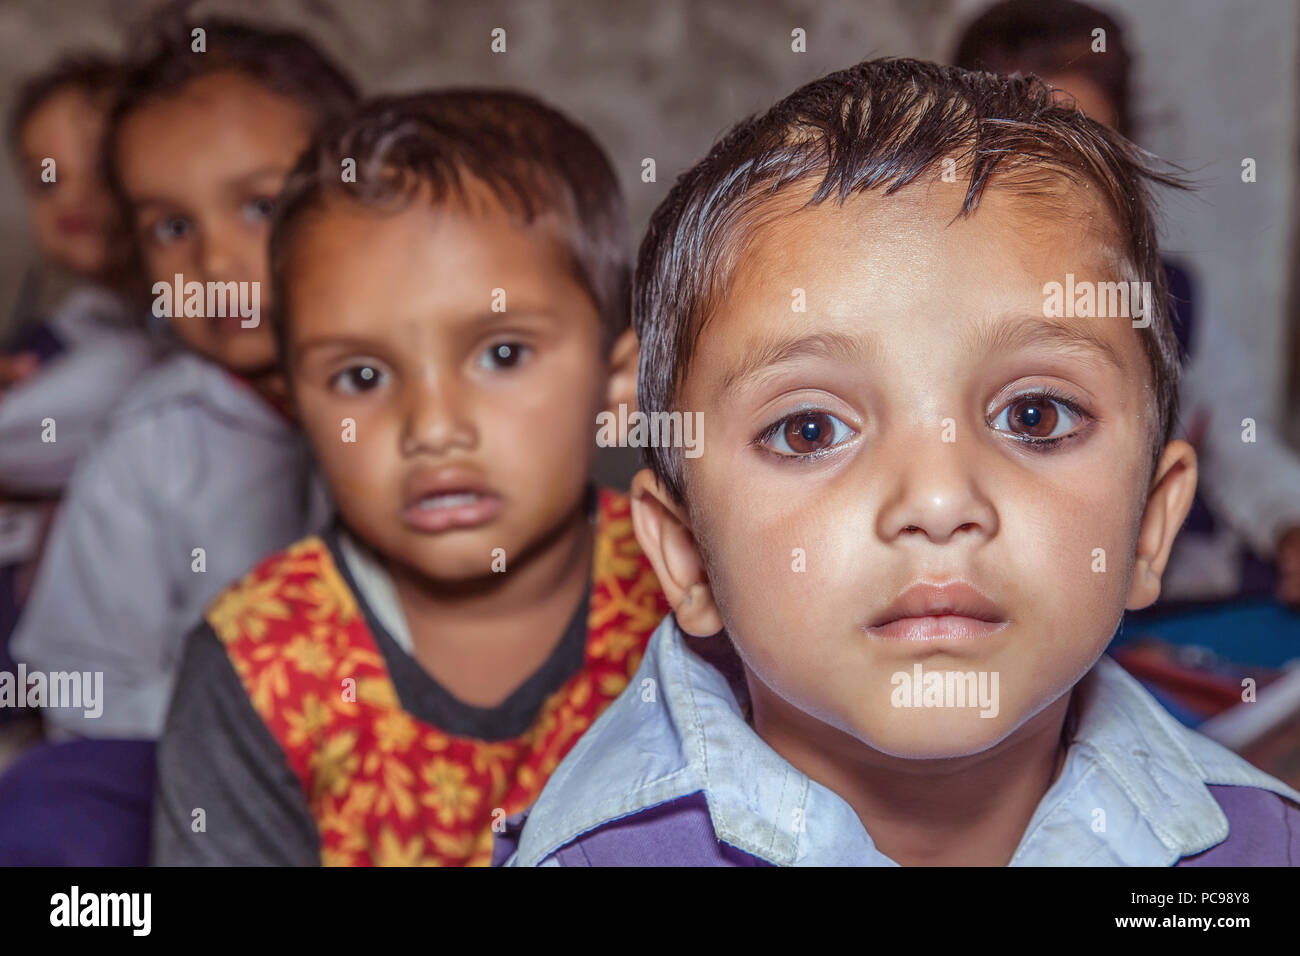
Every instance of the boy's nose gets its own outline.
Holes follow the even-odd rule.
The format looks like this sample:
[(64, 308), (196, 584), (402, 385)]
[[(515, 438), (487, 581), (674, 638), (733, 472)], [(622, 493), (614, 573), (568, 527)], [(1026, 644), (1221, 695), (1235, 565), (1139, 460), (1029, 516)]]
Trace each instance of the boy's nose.
[(251, 281), (259, 277), (253, 275), (244, 261), (237, 241), (218, 227), (210, 225), (201, 231), (198, 264), (203, 273), (202, 277), (194, 277), (206, 281)]
[(946, 543), (964, 534), (980, 535), (988, 539), (998, 532), (998, 512), (982, 488), (974, 464), (952, 443), (940, 443), (936, 436), (936, 448), (920, 450), (893, 458), (898, 464), (893, 477), (887, 485), (887, 499), (878, 514), (878, 533), (882, 540), (889, 542), (910, 536), (924, 537), (936, 544)]
[(453, 449), (470, 450), (478, 444), (476, 430), (468, 413), (468, 403), (462, 389), (445, 377), (436, 378), (429, 376), (408, 388), (405, 400), (402, 453), (407, 456), (419, 454), (443, 454)]

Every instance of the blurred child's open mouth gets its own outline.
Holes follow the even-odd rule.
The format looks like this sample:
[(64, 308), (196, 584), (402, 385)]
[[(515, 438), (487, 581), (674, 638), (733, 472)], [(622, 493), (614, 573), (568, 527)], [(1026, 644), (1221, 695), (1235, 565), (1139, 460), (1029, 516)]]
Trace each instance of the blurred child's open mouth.
[(909, 588), (895, 601), (871, 621), (864, 629), (869, 636), (889, 640), (920, 641), (943, 640), (965, 640), (988, 636), (1004, 629), (1010, 623), (1005, 613), (975, 588), (960, 582), (945, 585), (917, 584)]
[(500, 511), (503, 503), (501, 497), (490, 490), (478, 479), (462, 471), (447, 471), (418, 477), (408, 483), (405, 506), (400, 514), (403, 522), (414, 530), (426, 533), (433, 533), (454, 529), (472, 528), (490, 522)]

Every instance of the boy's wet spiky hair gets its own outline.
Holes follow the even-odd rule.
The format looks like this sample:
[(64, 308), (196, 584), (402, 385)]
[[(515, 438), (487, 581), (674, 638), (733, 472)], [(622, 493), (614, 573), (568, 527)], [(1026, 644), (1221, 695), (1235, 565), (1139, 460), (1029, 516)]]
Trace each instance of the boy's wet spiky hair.
[[(633, 321), (640, 340), (639, 403), (644, 414), (673, 411), (701, 331), (723, 296), (757, 212), (793, 184), (819, 181), (808, 205), (831, 200), (842, 203), (858, 192), (880, 190), (886, 197), (953, 159), (968, 183), (959, 215), (973, 215), (985, 189), (994, 184), (1026, 196), (1049, 197), (1071, 183), (1092, 188), (1112, 214), (1120, 246), (1137, 280), (1150, 282), (1153, 317), (1140, 336), (1153, 374), (1155, 394), (1154, 462), (1176, 426), (1179, 354), (1158, 246), (1151, 185), (1185, 186), (1181, 178), (1160, 168), (1158, 159), (1070, 106), (1054, 103), (1050, 89), (1035, 77), (1004, 77), (908, 59), (867, 60), (801, 87), (766, 112), (736, 125), (700, 162), (681, 176), (654, 214), (641, 247), (634, 282)], [(645, 460), (677, 501), (685, 502), (680, 450), (648, 446)]]

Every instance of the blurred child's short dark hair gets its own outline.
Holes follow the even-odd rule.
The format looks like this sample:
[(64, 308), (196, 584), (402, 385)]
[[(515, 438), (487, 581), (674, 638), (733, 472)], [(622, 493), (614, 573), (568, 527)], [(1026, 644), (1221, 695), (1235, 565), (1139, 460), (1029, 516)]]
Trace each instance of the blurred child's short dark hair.
[[(358, 96), (352, 80), (310, 40), (294, 31), (261, 27), (232, 20), (212, 19), (193, 21), (167, 19), (160, 21), (140, 46), (142, 51), (133, 56), (111, 118), (110, 131), (114, 131), (128, 115), (157, 98), (175, 94), (198, 77), (229, 71), (247, 76), (274, 92), (290, 98), (309, 112), (318, 126), (349, 109)], [(194, 30), (203, 30), (203, 51), (194, 51)]]
[[(1140, 336), (1153, 374), (1156, 405), (1152, 465), (1171, 436), (1176, 422), (1179, 351), (1171, 321), (1165, 274), (1159, 258), (1151, 185), (1184, 186), (1180, 177), (1160, 170), (1154, 157), (1072, 107), (1054, 103), (1049, 87), (1033, 77), (1001, 77), (907, 59), (876, 59), (831, 74), (800, 88), (765, 113), (738, 124), (695, 166), (681, 176), (655, 212), (640, 250), (634, 286), (633, 319), (640, 341), (639, 406), (645, 414), (673, 411), (700, 333), (723, 296), (755, 216), (775, 195), (801, 181), (817, 184), (809, 206), (830, 199), (842, 203), (856, 193), (879, 189), (886, 197), (953, 158), (967, 184), (960, 215), (974, 214), (985, 189), (994, 185), (1043, 200), (1069, 184), (1093, 186), (1114, 217), (1121, 246), (1139, 281), (1150, 282), (1153, 317)], [(648, 446), (645, 460), (677, 501), (685, 501), (679, 450)]]
[(93, 102), (101, 103), (106, 110), (110, 107), (125, 73), (120, 63), (101, 54), (92, 52), (82, 52), (65, 55), (52, 66), (27, 79), (20, 88), (11, 106), (8, 122), (8, 134), (11, 146), (16, 148), (23, 127), (42, 105), (55, 96), (69, 90), (75, 90), (84, 94)]
[[(228, 71), (241, 74), (300, 105), (308, 114), (314, 130), (347, 111), (357, 101), (357, 90), (348, 75), (306, 37), (288, 30), (266, 28), (224, 19), (188, 20), (167, 7), (139, 45), (128, 66), (106, 128), (104, 155), (107, 182), (119, 206), (125, 223), (130, 221), (130, 209), (116, 171), (116, 140), (125, 119), (154, 100), (174, 95), (200, 77)], [(194, 30), (203, 30), (203, 51), (194, 51)]]
[[(304, 219), (330, 195), (372, 207), (391, 209), (422, 196), (435, 204), (467, 201), (470, 183), (483, 184), (511, 215), (527, 226), (542, 214), (555, 214), (575, 271), (601, 314), (606, 348), (629, 324), (630, 259), (625, 206), (617, 178), (606, 154), (586, 130), (561, 113), (526, 94), (511, 91), (465, 89), (386, 96), (361, 104), (350, 117), (323, 131), (286, 183), (272, 228), (271, 263), (276, 333), (285, 359), (285, 273), (289, 250)], [(343, 182), (340, 165), (346, 157), (355, 160), (355, 182)]]
[[(1004, 74), (1027, 72), (1041, 74), (1081, 73), (1091, 78), (1110, 100), (1116, 111), (1118, 132), (1132, 138), (1131, 91), (1132, 62), (1119, 23), (1109, 14), (1077, 0), (1003, 0), (980, 13), (962, 32), (953, 56), (953, 64), (962, 68)], [(1104, 30), (1105, 52), (1093, 52), (1094, 30)]]

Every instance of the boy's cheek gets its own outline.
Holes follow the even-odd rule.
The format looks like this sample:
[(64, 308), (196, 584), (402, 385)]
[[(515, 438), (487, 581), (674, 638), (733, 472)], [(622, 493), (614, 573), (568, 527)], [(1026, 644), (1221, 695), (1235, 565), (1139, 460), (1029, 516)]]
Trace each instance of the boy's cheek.
[(536, 391), (497, 396), (493, 401), (481, 403), (473, 419), (480, 446), (472, 453), (490, 474), (516, 473), (528, 477), (528, 483), (544, 481), (549, 474), (559, 480), (573, 469), (585, 467), (592, 457), (597, 429), (596, 414), (588, 389), (556, 388), (553, 383), (546, 382)]
[[(882, 562), (895, 559), (884, 551), (851, 543), (852, 532), (809, 535), (818, 545), (785, 561), (785, 534), (768, 530), (724, 543), (710, 538), (716, 566), (710, 572), (717, 602), (744, 657), (764, 683), (802, 709), (880, 749), (911, 756), (943, 756), (945, 746), (972, 753), (992, 745), (1072, 685), (1103, 654), (1119, 618), (1127, 588), (1126, 528), (1105, 528), (1093, 513), (1062, 527), (1059, 512), (1012, 516), (1001, 525), (1002, 539), (983, 559), (997, 569), (996, 579), (975, 582), (995, 592), (1013, 619), (1006, 640), (989, 640), (984, 648), (964, 648), (956, 655), (937, 654), (917, 645), (876, 643), (860, 631), (864, 616), (893, 597), (881, 593)], [(972, 713), (900, 706), (898, 693), (913, 701), (909, 686), (917, 663), (925, 669), (957, 670), (982, 674), (988, 699)]]
[(351, 491), (374, 490), (377, 476), (385, 470), (384, 446), (380, 431), (369, 417), (344, 403), (334, 402), (324, 397), (322, 389), (298, 382), (296, 386), (296, 402), (300, 422), (309, 444), (334, 495), (338, 497)]

